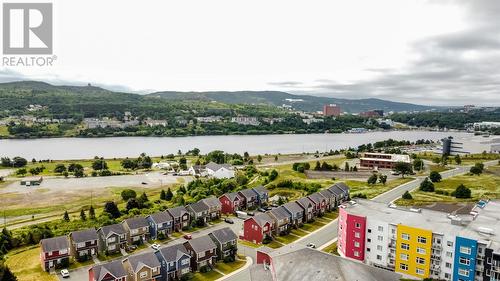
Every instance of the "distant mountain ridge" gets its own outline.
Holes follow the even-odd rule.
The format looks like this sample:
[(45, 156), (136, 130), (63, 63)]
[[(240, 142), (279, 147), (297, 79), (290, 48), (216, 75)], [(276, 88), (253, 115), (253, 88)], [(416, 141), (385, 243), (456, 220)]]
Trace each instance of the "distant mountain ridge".
[(434, 109), (439, 109), (439, 107), (413, 104), (409, 103), (395, 102), (375, 98), (359, 99), (347, 99), (324, 97), (308, 95), (296, 95), (280, 91), (237, 91), (233, 92), (227, 91), (191, 92), (163, 91), (149, 94), (148, 96), (159, 97), (172, 100), (183, 99), (214, 101), (231, 104), (264, 104), (278, 106), (285, 104), (291, 105), (296, 109), (307, 111), (321, 111), (324, 104), (336, 104), (340, 106), (343, 111), (350, 113), (357, 113), (370, 110), (379, 109), (398, 112), (405, 111), (422, 111)]

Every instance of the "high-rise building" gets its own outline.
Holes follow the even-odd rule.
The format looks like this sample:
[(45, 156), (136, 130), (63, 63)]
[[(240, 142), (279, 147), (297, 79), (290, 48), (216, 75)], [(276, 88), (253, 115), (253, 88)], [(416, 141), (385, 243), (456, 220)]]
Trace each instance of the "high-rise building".
[(324, 105), (323, 108), (323, 115), (326, 116), (340, 116), (341, 112), (341, 108), (335, 104), (330, 104), (328, 105)]

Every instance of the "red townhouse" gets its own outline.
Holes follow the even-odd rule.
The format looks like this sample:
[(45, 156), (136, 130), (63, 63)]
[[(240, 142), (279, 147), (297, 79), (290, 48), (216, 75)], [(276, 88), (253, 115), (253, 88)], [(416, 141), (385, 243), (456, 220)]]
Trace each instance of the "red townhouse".
[(326, 198), (322, 195), (320, 193), (316, 192), (308, 196), (308, 199), (312, 201), (314, 205), (314, 211), (316, 215), (317, 216), (322, 215), (325, 213), (327, 206), (327, 202)]
[(270, 215), (266, 213), (259, 213), (253, 217), (246, 219), (244, 222), (243, 231), (244, 229), (243, 238), (244, 240), (249, 241), (256, 244), (261, 244), (266, 236), (272, 237), (271, 236), (273, 228), (274, 219)]
[(45, 271), (49, 271), (53, 269), (59, 269), (57, 268), (67, 267), (69, 264), (70, 248), (70, 244), (66, 236), (61, 236), (52, 238), (42, 239), (40, 242), (41, 248), (40, 259), (42, 267)]
[(222, 207), (222, 211), (220, 211), (224, 214), (233, 214), (237, 211), (239, 210), (243, 203), (243, 199), (237, 192), (233, 192), (231, 193), (226, 193), (219, 197), (219, 202), (220, 200)]

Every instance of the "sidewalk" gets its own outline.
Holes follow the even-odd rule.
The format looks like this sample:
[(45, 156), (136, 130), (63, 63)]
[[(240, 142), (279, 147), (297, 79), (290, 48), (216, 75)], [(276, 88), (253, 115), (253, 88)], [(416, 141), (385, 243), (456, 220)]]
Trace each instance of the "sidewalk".
[(253, 264), (253, 259), (247, 256), (246, 257), (246, 264), (242, 267), (218, 279), (215, 280), (217, 281), (221, 281), (231, 277), (247, 269)]

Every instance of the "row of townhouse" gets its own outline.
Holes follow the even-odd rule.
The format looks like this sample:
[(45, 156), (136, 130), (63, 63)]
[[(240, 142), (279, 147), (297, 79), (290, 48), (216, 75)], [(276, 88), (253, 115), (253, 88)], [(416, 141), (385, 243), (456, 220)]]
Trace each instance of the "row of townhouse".
[(221, 204), (221, 208), (222, 213), (227, 214), (233, 214), (239, 210), (253, 209), (264, 206), (268, 204), (269, 196), (269, 191), (262, 186), (260, 186), (250, 189), (246, 189), (239, 191), (230, 193), (226, 193), (219, 197), (219, 200)]
[(220, 217), (221, 211), (221, 204), (216, 197), (209, 197), (192, 204), (171, 208), (161, 212), (155, 213), (146, 217), (135, 217), (126, 219), (120, 223), (104, 226), (96, 230), (95, 228), (72, 232), (68, 236), (62, 236), (51, 238), (41, 240), (41, 252), (40, 257), (42, 268), (46, 271), (68, 263), (70, 256), (80, 261), (87, 260), (101, 252), (108, 254), (118, 253), (128, 245), (136, 244), (141, 244), (151, 239), (156, 239), (165, 238), (173, 232), (177, 232), (190, 226), (193, 219), (200, 219), (205, 223)]
[(288, 234), (291, 228), (297, 228), (319, 216), (322, 216), (325, 212), (334, 210), (343, 202), (349, 199), (349, 187), (343, 183), (337, 183), (324, 190), (285, 204), (264, 213), (260, 213), (252, 217), (245, 220), (243, 224), (243, 235), (242, 239), (258, 244), (262, 243), (265, 238), (275, 235), (279, 235)]
[(237, 249), (237, 236), (230, 228), (226, 227), (213, 231), (207, 235), (192, 239), (184, 243), (163, 247), (154, 252), (148, 252), (136, 255), (129, 256), (123, 259), (96, 265), (90, 268), (88, 273), (89, 281), (147, 281), (156, 280), (160, 281), (178, 280), (187, 273), (198, 271), (204, 266), (213, 267), (216, 262), (223, 260), (228, 256), (235, 256)]
[(205, 165), (195, 165), (190, 167), (187, 171), (188, 175), (203, 177), (213, 177), (219, 179), (234, 178), (236, 172), (233, 166), (229, 164), (218, 164), (214, 162), (210, 162)]
[(401, 208), (393, 204), (388, 205), (372, 201), (360, 199), (343, 204), (339, 210), (338, 239), (338, 250), (340, 255), (363, 262), (367, 264), (401, 273), (406, 277), (423, 279), (428, 278), (443, 280), (466, 281), (487, 281), (500, 280), (500, 201), (480, 201), (467, 212), (449, 214), (429, 209)]

